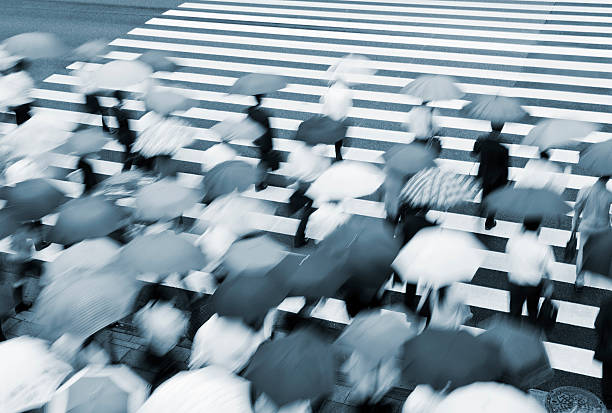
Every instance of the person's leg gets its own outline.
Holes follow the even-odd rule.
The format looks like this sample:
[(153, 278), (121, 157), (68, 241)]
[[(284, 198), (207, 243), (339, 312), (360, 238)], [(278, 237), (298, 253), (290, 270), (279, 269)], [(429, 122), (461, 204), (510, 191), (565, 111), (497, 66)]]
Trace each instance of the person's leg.
[(304, 246), (307, 242), (305, 234), (306, 229), (307, 225), (310, 215), (314, 213), (315, 209), (312, 207), (313, 201), (309, 199), (307, 203), (304, 208), (303, 214), (300, 221), (294, 240), (294, 246), (297, 248)]
[(123, 164), (122, 171), (129, 171), (131, 168), (133, 161), (133, 156), (131, 152), (131, 145), (125, 144), (124, 143), (124, 148), (125, 148), (123, 156)]
[(297, 190), (293, 193), (289, 199), (288, 209), (289, 215), (293, 215), (307, 204), (309, 200), (309, 198), (305, 196), (308, 186), (306, 185), (300, 185)]
[(418, 306), (419, 300), (417, 293), (417, 285), (412, 283), (406, 283), (404, 298), (404, 304), (411, 312), (416, 312)]
[(485, 226), (485, 230), (489, 230), (496, 226), (495, 215), (494, 213), (487, 213), (486, 208), (486, 198), (494, 189), (495, 188), (483, 187), (482, 195), (482, 199), (480, 209), (482, 215), (486, 215)]
[(513, 283), (509, 283), (510, 289), (510, 316), (515, 318), (520, 319), (522, 312), (523, 305), (527, 297), (525, 293), (525, 287)]
[(585, 281), (585, 274), (582, 270), (582, 263), (584, 251), (584, 247), (589, 237), (587, 234), (581, 232), (579, 238), (579, 247), (578, 252), (576, 258), (576, 274), (575, 287), (577, 291), (584, 287)]
[(602, 377), (601, 384), (602, 400), (605, 404), (608, 409), (612, 409), (612, 362), (604, 361), (602, 364)]
[(266, 190), (267, 186), (268, 172), (269, 167), (268, 163), (265, 159), (267, 154), (260, 150), (260, 161), (257, 168), (258, 173), (259, 177), (258, 178), (258, 182), (255, 187), (256, 191)]
[(6, 341), (7, 339), (5, 335), (4, 334), (2, 325), (2, 321), (0, 318), (0, 342)]
[(539, 304), (539, 300), (541, 293), (541, 285), (533, 286), (525, 287), (526, 295), (527, 306), (528, 318), (531, 323), (535, 325), (537, 322), (538, 310)]
[(20, 125), (24, 123), (31, 118), (30, 112), (31, 110), (31, 103), (27, 103), (22, 105), (12, 108), (15, 114), (16, 118), (16, 125)]
[(102, 128), (104, 132), (110, 132), (110, 130), (106, 124), (104, 118), (104, 113), (102, 108), (97, 97), (93, 94), (86, 94), (85, 97), (85, 108), (88, 113), (94, 114), (98, 114), (101, 116)]
[(342, 161), (343, 159), (342, 155), (341, 150), (343, 144), (343, 140), (338, 140), (340, 141), (335, 142), (335, 147), (336, 161)]

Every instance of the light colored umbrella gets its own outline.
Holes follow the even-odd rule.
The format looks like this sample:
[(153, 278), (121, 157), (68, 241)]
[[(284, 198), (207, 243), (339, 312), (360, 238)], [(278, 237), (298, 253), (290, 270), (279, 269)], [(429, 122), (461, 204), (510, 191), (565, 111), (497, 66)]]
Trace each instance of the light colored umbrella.
[(376, 69), (372, 68), (371, 60), (364, 56), (356, 54), (349, 54), (340, 59), (337, 63), (333, 65), (327, 70), (327, 74), (331, 80), (342, 80), (351, 84), (360, 83), (359, 79), (364, 76), (370, 76), (376, 74)]
[(435, 228), (423, 228), (402, 248), (391, 267), (396, 271), (404, 281), (415, 283), (419, 281), (434, 287), (444, 286), (460, 281), (469, 282), (484, 260), (484, 245), (475, 237), (468, 233), (458, 231)]
[(221, 259), (231, 246), (239, 237), (235, 233), (221, 225), (215, 225), (217, 226), (208, 227), (204, 233), (200, 236), (196, 242), (197, 245), (210, 263), (211, 267), (216, 267), (221, 263)]
[(607, 141), (593, 144), (588, 147), (585, 151), (580, 154), (579, 167), (583, 168), (593, 174), (600, 176), (608, 176), (612, 175), (612, 139)]
[(51, 178), (52, 172), (45, 163), (38, 162), (38, 159), (28, 158), (24, 158), (12, 163), (5, 169), (3, 179), (5, 185), (12, 186), (25, 181), (36, 179), (40, 179)]
[(188, 123), (176, 118), (165, 118), (141, 131), (132, 148), (133, 152), (137, 152), (146, 157), (151, 157), (159, 155), (173, 155), (181, 148), (193, 142), (196, 138), (196, 132), (192, 129)]
[(479, 189), (475, 180), (471, 177), (467, 175), (458, 174), (435, 167), (431, 167), (420, 171), (409, 180), (401, 191), (400, 196), (401, 201), (413, 207), (422, 207), (427, 206), (433, 208), (445, 210), (459, 203), (473, 199), (476, 195)]
[(185, 413), (220, 412), (227, 413), (249, 413), (253, 412), (250, 399), (250, 383), (246, 380), (229, 372), (221, 367), (211, 366), (202, 369), (179, 373), (160, 385), (146, 402), (138, 411), (138, 413), (158, 413), (162, 412)]
[(321, 109), (321, 114), (336, 122), (344, 121), (352, 107), (352, 92), (345, 84), (338, 82), (330, 86), (325, 93), (320, 99)]
[(135, 194), (135, 201), (136, 215), (145, 220), (171, 219), (182, 215), (185, 211), (194, 206), (197, 201), (201, 199), (201, 195), (193, 189), (184, 187), (169, 179), (165, 179), (143, 187)]
[(50, 281), (60, 275), (74, 270), (83, 271), (97, 271), (113, 261), (120, 249), (120, 245), (114, 240), (105, 237), (87, 240), (78, 243), (63, 251), (52, 261), (46, 264), (46, 275), (50, 276)]
[(55, 395), (46, 407), (45, 413), (63, 413), (87, 411), (89, 413), (135, 413), (145, 402), (149, 393), (149, 385), (128, 367), (123, 365), (122, 366), (94, 367), (87, 367), (74, 375), (58, 389)]
[(314, 199), (321, 200), (341, 200), (347, 198), (356, 198), (372, 194), (381, 186), (385, 178), (383, 171), (376, 167), (367, 163), (363, 163), (347, 161), (343, 161), (333, 165), (314, 181), (308, 190), (306, 195)]
[(55, 357), (49, 350), (47, 342), (39, 339), (26, 336), (22, 336), (0, 343), (0, 362), (2, 369), (0, 376), (0, 404), (3, 412), (11, 413), (24, 411), (39, 408), (53, 397), (55, 391), (62, 381), (72, 370), (71, 366)]
[(91, 59), (95, 58), (103, 53), (108, 43), (108, 41), (104, 39), (97, 39), (85, 43), (73, 50), (73, 54), (76, 59)]
[(88, 128), (76, 132), (72, 134), (64, 145), (60, 148), (64, 153), (80, 156), (97, 152), (101, 150), (106, 144), (112, 140), (111, 136), (103, 131), (99, 128)]
[(455, 84), (454, 78), (440, 75), (425, 75), (417, 78), (405, 86), (400, 92), (403, 93), (420, 98), (424, 101), (452, 100), (461, 98), (464, 94)]
[(163, 115), (169, 114), (176, 111), (185, 111), (199, 105), (198, 101), (171, 90), (158, 88), (148, 92), (145, 97), (144, 102), (147, 109)]
[(254, 95), (271, 93), (284, 88), (287, 86), (287, 81), (285, 77), (279, 75), (260, 73), (251, 73), (242, 77), (235, 82), (230, 89), (229, 93), (232, 94), (248, 95), (252, 96)]
[(315, 180), (329, 168), (331, 164), (331, 160), (325, 156), (327, 149), (325, 145), (319, 145), (312, 147), (300, 142), (296, 147), (289, 155), (284, 170), (289, 176), (302, 182), (311, 182)]
[(151, 68), (144, 63), (135, 60), (131, 61), (116, 60), (103, 65), (94, 73), (93, 78), (96, 85), (100, 88), (105, 89), (120, 90), (125, 88), (145, 81), (152, 73)]
[(172, 304), (158, 301), (154, 303), (150, 302), (135, 314), (134, 321), (138, 328), (142, 337), (149, 343), (149, 347), (157, 356), (164, 356), (175, 347), (178, 342), (185, 334), (187, 330), (188, 321), (183, 312), (174, 307)]
[(557, 147), (565, 146), (571, 144), (579, 144), (578, 139), (582, 138), (599, 129), (599, 125), (593, 123), (581, 121), (561, 119), (547, 119), (540, 122), (526, 135), (520, 144), (527, 145), (537, 146), (542, 150)]
[(229, 249), (225, 255), (223, 261), (223, 265), (229, 272), (231, 276), (246, 275), (263, 275), (283, 260), (287, 253), (286, 249), (279, 243), (273, 240), (271, 237), (264, 235), (235, 242)]
[(207, 172), (219, 164), (228, 161), (234, 160), (238, 157), (238, 153), (229, 145), (225, 143), (221, 143), (212, 146), (206, 150), (202, 152), (202, 159), (201, 163), (203, 172)]
[(351, 216), (346, 210), (344, 205), (341, 203), (324, 203), (318, 207), (316, 211), (309, 217), (305, 232), (306, 236), (315, 240), (319, 241), (324, 239), (337, 228), (348, 221)]
[(3, 145), (11, 146), (13, 156), (17, 157), (22, 156), (27, 157), (31, 157), (45, 153), (52, 150), (65, 143), (70, 136), (67, 124), (56, 120), (48, 114), (40, 113), (36, 113), (33, 117), (24, 123), (5, 136), (2, 140)]
[(520, 120), (528, 114), (519, 103), (517, 99), (509, 97), (488, 95), (478, 95), (476, 99), (462, 108), (461, 112), (465, 113), (472, 117), (479, 119), (488, 120), (495, 123), (502, 123)]
[(254, 121), (249, 117), (244, 117), (240, 119), (230, 118), (219, 122), (212, 127), (210, 131), (219, 137), (221, 140), (226, 141), (238, 140), (253, 141), (262, 136), (266, 131), (260, 124)]
[(66, 47), (57, 36), (51, 33), (33, 32), (19, 34), (5, 40), (2, 44), (5, 50), (12, 54), (26, 57), (30, 59), (51, 58), (60, 57), (68, 51)]

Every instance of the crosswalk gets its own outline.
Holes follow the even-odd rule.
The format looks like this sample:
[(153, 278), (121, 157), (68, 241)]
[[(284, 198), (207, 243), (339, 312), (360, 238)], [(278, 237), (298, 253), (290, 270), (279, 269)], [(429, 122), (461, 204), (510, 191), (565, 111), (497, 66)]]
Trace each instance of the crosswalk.
[[(526, 123), (506, 123), (503, 139), (511, 155), (511, 179), (516, 180), (528, 160), (537, 157), (537, 148), (520, 145), (521, 138), (542, 118), (574, 119), (601, 123), (602, 129), (584, 138), (579, 148), (552, 150), (551, 159), (563, 167), (573, 167), (563, 197), (572, 206), (578, 190), (596, 180), (577, 167), (579, 151), (591, 143), (612, 139), (612, 37), (612, 0), (565, 1), (539, 0), (456, 1), (452, 0), (341, 0), (329, 1), (273, 0), (213, 0), (183, 3), (112, 41), (103, 61), (115, 59), (130, 60), (149, 50), (166, 51), (181, 68), (178, 72), (154, 74), (164, 86), (199, 100), (200, 106), (178, 114), (197, 128), (198, 140), (174, 156), (180, 168), (179, 180), (187, 186), (196, 187), (201, 181), (202, 151), (219, 142), (207, 129), (230, 116), (240, 116), (253, 98), (227, 95), (228, 88), (243, 74), (254, 72), (277, 73), (288, 77), (290, 85), (264, 99), (263, 105), (273, 113), (272, 125), (276, 132), (275, 148), (286, 155), (297, 146), (292, 137), (300, 122), (321, 111), (319, 101), (327, 86), (326, 70), (341, 57), (353, 52), (370, 57), (377, 74), (360, 77), (361, 83), (353, 88), (354, 106), (348, 114), (350, 123), (343, 158), (382, 165), (381, 154), (396, 143), (409, 142), (411, 138), (400, 126), (417, 100), (399, 93), (400, 87), (422, 74), (453, 75), (467, 95), (461, 100), (436, 103), (443, 149), (439, 166), (464, 174), (476, 174), (476, 166), (469, 153), (477, 136), (490, 131), (488, 122), (461, 117), (457, 110), (479, 93), (518, 97), (530, 115)], [(593, 325), (601, 298), (611, 295), (612, 282), (601, 278), (589, 278), (584, 292), (577, 296), (572, 289), (575, 267), (562, 261), (563, 249), (569, 237), (571, 216), (545, 222), (539, 238), (553, 247), (557, 261), (553, 277), (559, 313), (557, 327), (547, 336), (546, 347), (556, 372), (554, 381), (543, 386), (543, 390), (563, 384), (577, 385), (598, 393), (602, 366), (592, 360), (595, 338)], [(488, 248), (485, 261), (470, 284), (461, 284), (475, 317), (464, 327), (478, 334), (485, 319), (509, 310), (504, 247), (508, 238), (519, 230), (521, 224), (500, 218), (496, 227), (486, 232), (476, 203), (468, 203), (447, 212), (431, 211), (429, 216), (440, 221), (443, 227), (474, 233)], [(33, 92), (40, 110), (64, 120), (95, 125), (100, 123), (82, 112), (83, 96), (72, 92), (77, 79), (68, 72), (51, 76)], [(260, 199), (277, 207), (287, 203), (292, 190), (287, 187), (285, 163), (271, 175), (271, 185), (262, 192), (248, 191), (245, 196)], [(289, 244), (299, 222), (278, 210), (277, 215), (259, 215), (258, 228)], [(121, 147), (112, 141), (93, 162), (95, 173), (106, 177), (120, 171)], [(72, 196), (80, 195), (81, 186), (62, 177), (76, 166), (76, 157), (54, 153), (52, 163), (59, 184)], [(382, 218), (386, 215), (381, 201), (374, 196), (351, 201), (346, 207), (350, 213)], [(331, 299), (316, 309), (314, 317), (341, 323), (349, 322), (341, 301)], [(192, 288), (211, 293), (215, 290), (209, 273), (194, 272), (188, 279)], [(131, 111), (133, 130), (143, 130), (144, 104), (130, 99), (125, 107)], [(256, 152), (250, 142), (232, 142), (241, 159), (256, 164)], [(38, 258), (50, 262), (61, 250), (56, 244), (38, 253)], [(302, 301), (288, 298), (280, 309), (298, 312)], [(392, 303), (401, 301), (399, 291), (388, 285), (388, 294)], [(204, 206), (199, 204), (185, 214), (186, 218), (197, 218)], [(10, 252), (7, 240), (0, 242), (0, 252)], [(114, 99), (102, 99), (103, 106), (113, 106)], [(48, 216), (43, 223), (53, 225), (56, 217)], [(0, 130), (9, 131), (13, 125), (2, 123)], [(335, 156), (331, 146), (326, 156)]]

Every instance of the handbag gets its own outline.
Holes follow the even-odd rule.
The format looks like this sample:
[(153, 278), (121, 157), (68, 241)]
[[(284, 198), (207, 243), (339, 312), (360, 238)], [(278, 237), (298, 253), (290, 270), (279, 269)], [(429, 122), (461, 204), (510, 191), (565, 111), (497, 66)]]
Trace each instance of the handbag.
[(550, 298), (545, 298), (540, 308), (538, 315), (537, 321), (543, 328), (547, 330), (551, 329), (555, 325), (557, 318), (558, 312), (558, 308), (556, 304), (554, 304)]
[(570, 238), (567, 243), (565, 247), (564, 255), (564, 259), (566, 262), (570, 262), (574, 260), (576, 256), (577, 252), (576, 247), (577, 249), (577, 239), (576, 232), (572, 231)]

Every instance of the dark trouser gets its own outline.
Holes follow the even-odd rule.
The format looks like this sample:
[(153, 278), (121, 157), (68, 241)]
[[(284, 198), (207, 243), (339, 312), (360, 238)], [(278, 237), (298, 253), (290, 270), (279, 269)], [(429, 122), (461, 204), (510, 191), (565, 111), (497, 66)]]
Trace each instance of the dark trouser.
[(534, 324), (538, 323), (537, 322), (538, 309), (540, 294), (541, 296), (542, 285), (540, 284), (536, 286), (528, 286), (515, 284), (510, 281), (510, 316), (520, 319), (522, 312), (523, 304), (527, 301), (528, 320)]
[[(489, 194), (499, 188), (503, 187), (505, 185), (497, 185), (495, 186), (483, 186), (482, 198), (481, 207), (481, 215), (484, 215), (486, 211), (485, 204), (486, 199)], [(495, 221), (495, 213), (487, 213), (486, 218), (485, 225), (490, 226), (491, 224), (492, 226)]]
[(7, 339), (5, 335), (4, 334), (2, 324), (2, 320), (0, 320), (0, 342), (6, 341)]
[(417, 285), (410, 283), (406, 283), (404, 298), (404, 304), (411, 312), (416, 312), (418, 305), (419, 301), (419, 297), (417, 294)]
[(341, 149), (343, 144), (343, 140), (338, 140), (340, 141), (335, 142), (335, 146), (336, 160), (339, 161), (343, 160), (342, 154), (341, 153)]
[(134, 156), (131, 151), (132, 149), (132, 145), (130, 144), (123, 144), (124, 148), (125, 148), (123, 156), (123, 166), (122, 171), (126, 171), (130, 170), (132, 165), (134, 161)]
[(604, 361), (602, 364), (602, 378), (601, 382), (602, 400), (606, 405), (608, 409), (612, 409), (612, 361)]
[(86, 94), (85, 97), (85, 109), (88, 113), (95, 114), (99, 114), (102, 119), (102, 129), (107, 132), (111, 131), (106, 124), (104, 118), (104, 113), (97, 96), (94, 94)]
[(316, 210), (316, 209), (312, 207), (313, 202), (311, 199), (306, 205), (303, 210), (301, 219), (296, 232), (294, 241), (295, 247), (299, 247), (304, 245), (306, 243), (305, 234), (306, 229), (309, 218)]
[(31, 103), (26, 103), (15, 107), (11, 107), (10, 110), (14, 112), (16, 116), (16, 125), (20, 125), (24, 123), (31, 118), (30, 112), (31, 108)]

